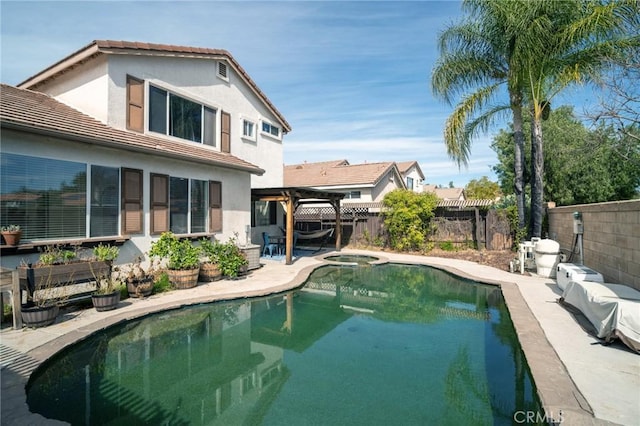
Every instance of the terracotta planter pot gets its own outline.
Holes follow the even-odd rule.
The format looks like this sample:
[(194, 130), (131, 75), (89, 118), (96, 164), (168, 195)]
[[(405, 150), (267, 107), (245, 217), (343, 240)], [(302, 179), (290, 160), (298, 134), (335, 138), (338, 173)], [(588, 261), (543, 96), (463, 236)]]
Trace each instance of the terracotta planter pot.
[(154, 283), (153, 278), (149, 277), (141, 280), (127, 281), (127, 290), (130, 297), (139, 298), (148, 296), (152, 294)]
[(23, 307), (21, 311), (21, 315), (23, 323), (26, 327), (31, 327), (35, 328), (47, 326), (55, 322), (59, 309), (58, 305), (50, 305), (46, 306)]
[(92, 295), (92, 301), (94, 308), (98, 311), (106, 311), (115, 309), (120, 301), (120, 291), (114, 291), (113, 293), (105, 294), (96, 294)]
[(202, 263), (200, 267), (199, 277), (199, 281), (204, 282), (210, 282), (219, 280), (222, 278), (222, 274), (217, 264), (213, 263), (206, 262), (208, 263)]
[(175, 288), (180, 289), (188, 289), (197, 286), (199, 272), (199, 268), (195, 269), (187, 270), (168, 270), (166, 271), (170, 281)]
[(4, 231), (1, 233), (3, 238), (4, 238), (6, 244), (12, 246), (18, 245), (20, 241), (22, 233), (21, 229), (20, 231)]

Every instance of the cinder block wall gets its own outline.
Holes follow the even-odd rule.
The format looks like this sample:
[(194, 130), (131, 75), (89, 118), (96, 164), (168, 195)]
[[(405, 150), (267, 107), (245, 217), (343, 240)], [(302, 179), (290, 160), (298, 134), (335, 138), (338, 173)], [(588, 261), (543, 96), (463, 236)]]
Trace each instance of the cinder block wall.
[[(573, 213), (577, 211), (582, 213), (584, 226), (583, 242), (584, 254), (584, 264), (602, 274), (607, 282), (624, 284), (640, 290), (640, 200), (590, 204), (551, 208), (548, 209), (549, 225), (549, 238), (556, 240), (560, 243), (561, 249), (569, 251), (573, 248), (574, 241), (573, 226)], [(574, 256), (573, 263), (577, 262), (578, 258)]]

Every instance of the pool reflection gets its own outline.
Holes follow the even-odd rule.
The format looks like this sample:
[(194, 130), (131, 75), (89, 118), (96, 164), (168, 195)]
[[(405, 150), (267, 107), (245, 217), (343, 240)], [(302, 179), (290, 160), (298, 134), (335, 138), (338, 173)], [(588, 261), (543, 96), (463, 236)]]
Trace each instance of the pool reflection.
[(470, 418), (481, 424), (511, 424), (514, 411), (536, 408), (533, 385), (498, 288), (472, 283), (434, 269), (400, 264), (353, 268), (328, 265), (315, 271), (302, 290), (272, 297), (198, 306), (155, 315), (104, 331), (53, 358), (34, 374), (28, 385), (28, 405), (33, 412), (74, 424), (334, 424), (338, 423), (381, 424), (469, 423)]

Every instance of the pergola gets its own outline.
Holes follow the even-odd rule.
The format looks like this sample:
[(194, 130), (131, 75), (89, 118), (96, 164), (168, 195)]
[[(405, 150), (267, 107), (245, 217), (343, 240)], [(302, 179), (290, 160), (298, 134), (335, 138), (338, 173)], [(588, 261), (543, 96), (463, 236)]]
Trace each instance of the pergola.
[(252, 189), (252, 201), (274, 201), (286, 203), (286, 265), (292, 264), (293, 250), (294, 214), (297, 208), (301, 204), (325, 204), (328, 202), (334, 209), (336, 213), (335, 229), (336, 233), (336, 251), (341, 250), (341, 231), (340, 208), (340, 202), (344, 197), (345, 193), (323, 191), (310, 188), (300, 187), (282, 187), (278, 188), (268, 188)]

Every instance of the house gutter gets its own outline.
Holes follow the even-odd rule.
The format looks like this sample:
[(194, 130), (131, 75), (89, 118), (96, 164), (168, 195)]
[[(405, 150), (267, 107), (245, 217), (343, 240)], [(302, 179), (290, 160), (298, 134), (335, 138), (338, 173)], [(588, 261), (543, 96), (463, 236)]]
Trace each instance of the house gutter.
[(157, 146), (155, 149), (130, 145), (120, 142), (116, 142), (109, 140), (87, 137), (89, 136), (75, 135), (58, 131), (40, 128), (40, 127), (21, 124), (4, 121), (0, 121), (0, 127), (19, 131), (23, 131), (44, 136), (55, 137), (70, 141), (91, 144), (134, 152), (158, 155), (166, 158), (179, 159), (186, 161), (247, 172), (255, 175), (262, 176), (266, 171), (258, 167), (253, 167), (231, 164), (224, 162), (215, 160), (189, 156), (183, 154), (165, 150)]

